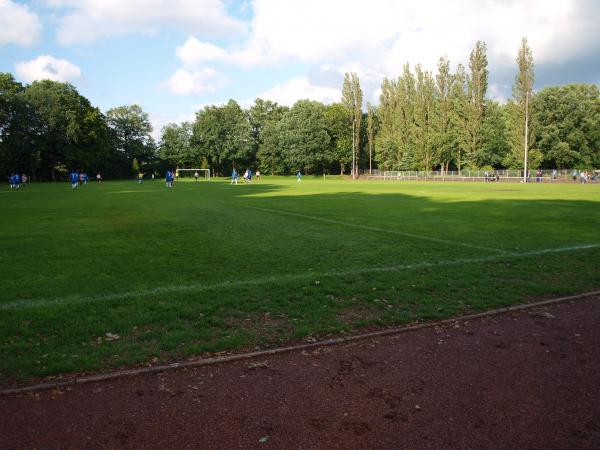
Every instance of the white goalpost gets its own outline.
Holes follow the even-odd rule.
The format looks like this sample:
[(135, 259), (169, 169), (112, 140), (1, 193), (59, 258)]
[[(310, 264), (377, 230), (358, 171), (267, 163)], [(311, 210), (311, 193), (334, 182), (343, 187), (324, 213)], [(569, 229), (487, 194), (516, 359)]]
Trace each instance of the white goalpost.
[(192, 179), (192, 180), (196, 178), (196, 172), (198, 175), (198, 180), (205, 180), (210, 181), (211, 177), (210, 169), (194, 168), (188, 168), (182, 169), (180, 168), (175, 171), (176, 178), (179, 179)]

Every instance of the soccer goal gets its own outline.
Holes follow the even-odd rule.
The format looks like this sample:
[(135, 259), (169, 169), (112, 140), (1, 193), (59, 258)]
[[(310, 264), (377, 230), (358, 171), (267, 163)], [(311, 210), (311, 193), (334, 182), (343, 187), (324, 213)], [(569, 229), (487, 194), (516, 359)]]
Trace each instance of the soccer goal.
[(191, 180), (196, 180), (196, 172), (198, 175), (198, 180), (205, 180), (209, 181), (211, 177), (210, 169), (193, 168), (177, 169), (175, 173), (178, 180), (186, 179)]

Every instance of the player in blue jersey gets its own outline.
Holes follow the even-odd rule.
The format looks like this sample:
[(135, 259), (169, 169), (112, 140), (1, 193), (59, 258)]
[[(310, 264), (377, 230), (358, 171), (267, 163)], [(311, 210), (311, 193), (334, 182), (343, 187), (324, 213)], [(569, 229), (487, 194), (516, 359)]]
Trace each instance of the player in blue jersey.
[(173, 171), (169, 170), (168, 170), (166, 174), (166, 179), (167, 187), (172, 188), (174, 184), (174, 175)]
[(231, 184), (235, 183), (237, 186), (238, 182), (238, 174), (235, 168), (233, 168), (231, 176)]
[(70, 181), (72, 188), (72, 189), (76, 189), (78, 185), (79, 179), (79, 174), (75, 171), (73, 170), (70, 174)]
[(301, 182), (302, 176), (302, 175), (301, 171), (298, 171), (296, 175), (297, 177), (297, 182)]

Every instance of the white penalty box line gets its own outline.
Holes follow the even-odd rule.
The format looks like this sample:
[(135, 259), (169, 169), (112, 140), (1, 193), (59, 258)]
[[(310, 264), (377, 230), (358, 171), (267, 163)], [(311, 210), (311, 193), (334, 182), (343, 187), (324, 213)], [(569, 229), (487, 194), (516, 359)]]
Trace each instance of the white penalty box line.
[(212, 284), (204, 284), (196, 283), (185, 285), (174, 285), (158, 287), (144, 290), (110, 294), (100, 296), (76, 297), (72, 296), (50, 299), (44, 298), (20, 300), (0, 305), (0, 311), (19, 310), (31, 308), (70, 305), (78, 305), (105, 301), (126, 300), (167, 294), (189, 292), (199, 292), (229, 288), (243, 287), (270, 283), (274, 284), (291, 281), (300, 281), (313, 279), (383, 273), (400, 272), (435, 267), (454, 266), (464, 264), (473, 264), (525, 258), (555, 253), (560, 253), (600, 248), (600, 244), (581, 244), (567, 247), (544, 249), (507, 255), (494, 255), (478, 258), (462, 258), (453, 260), (434, 262), (428, 262), (381, 267), (369, 267), (327, 272), (310, 272), (299, 274), (286, 274), (235, 281), (225, 281)]
[(466, 243), (428, 236), (406, 232), (398, 230), (383, 228), (332, 219), (304, 214), (268, 208), (245, 205), (245, 207), (251, 209), (284, 215), (296, 217), (327, 223), (362, 229), (377, 232), (398, 235), (411, 238), (441, 243), (453, 246), (457, 246), (493, 252), (506, 255), (512, 255), (516, 253), (495, 248)]

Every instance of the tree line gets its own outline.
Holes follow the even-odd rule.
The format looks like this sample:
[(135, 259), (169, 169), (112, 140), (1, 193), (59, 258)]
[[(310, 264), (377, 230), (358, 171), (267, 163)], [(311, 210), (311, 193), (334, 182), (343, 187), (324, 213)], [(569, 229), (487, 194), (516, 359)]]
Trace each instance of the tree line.
[(380, 104), (377, 109), (378, 131), (375, 141), (375, 157), (381, 170), (452, 170), (488, 168), (499, 169), (552, 168), (600, 168), (600, 97), (597, 85), (576, 84), (543, 88), (538, 93), (533, 92), (534, 75), (532, 54), (526, 39), (522, 39), (517, 58), (518, 69), (513, 87), (512, 97), (504, 104), (487, 98), (488, 80), (486, 44), (478, 41), (470, 55), (468, 69), (459, 64), (452, 73), (447, 57), (440, 58), (436, 74), (425, 71), (418, 64), (412, 71), (407, 63), (398, 79), (384, 79), (381, 88)]
[(208, 106), (197, 112), (193, 122), (165, 125), (158, 143), (151, 136), (152, 128), (148, 115), (137, 105), (120, 106), (103, 113), (70, 84), (44, 80), (22, 85), (9, 73), (0, 73), (0, 175), (5, 176), (13, 172), (26, 172), (36, 179), (54, 181), (73, 169), (100, 172), (107, 178), (129, 177), (139, 171), (162, 173), (168, 168), (198, 167), (211, 168), (215, 175), (226, 175), (234, 168), (252, 167), (268, 174), (311, 173), (333, 173), (357, 175), (360, 170), (433, 170), (555, 168), (600, 168), (600, 92), (596, 84), (573, 84), (545, 88), (533, 93), (534, 74), (533, 57), (527, 41), (523, 39), (516, 58), (517, 70), (511, 98), (504, 104), (487, 98), (488, 76), (486, 43), (478, 41), (470, 54), (468, 68), (459, 64), (452, 72), (448, 58), (440, 58), (436, 73), (424, 70), (418, 63), (413, 69), (407, 63), (398, 78), (382, 80), (379, 105), (363, 104), (363, 94), (356, 73), (345, 74), (340, 102), (326, 105), (318, 101), (300, 100), (290, 108), (259, 98), (246, 110), (233, 100), (223, 105)]
[(70, 84), (46, 80), (36, 81), (26, 87), (15, 80), (11, 73), (0, 73), (0, 175), (6, 176), (12, 173), (26, 173), (34, 180), (54, 180), (64, 178), (70, 170), (84, 170), (90, 173), (101, 172), (104, 176), (116, 178), (130, 176), (139, 165), (138, 160), (156, 164), (157, 146), (150, 134), (152, 129), (148, 115), (137, 105), (112, 108), (104, 114)]

